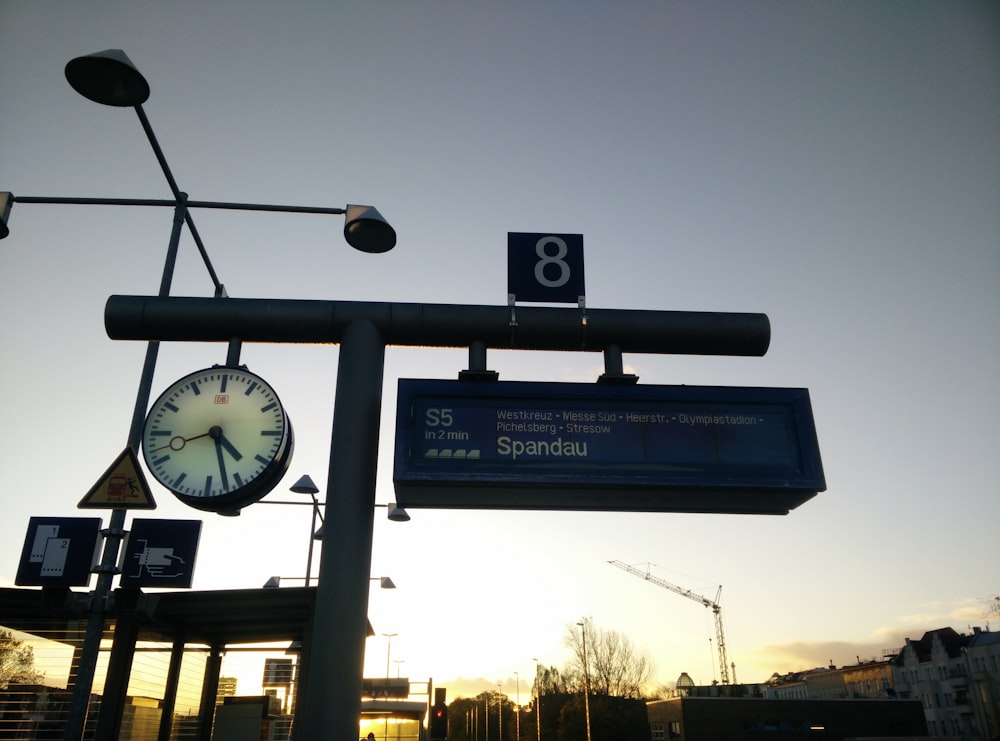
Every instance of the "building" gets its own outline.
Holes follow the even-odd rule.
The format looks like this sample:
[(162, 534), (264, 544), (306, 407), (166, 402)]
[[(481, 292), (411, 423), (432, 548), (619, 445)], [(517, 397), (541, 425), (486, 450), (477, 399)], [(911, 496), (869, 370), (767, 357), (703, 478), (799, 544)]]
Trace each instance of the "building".
[(896, 695), (895, 689), (892, 659), (861, 661), (856, 665), (842, 667), (840, 671), (842, 675), (847, 697), (857, 699), (869, 699), (890, 698)]
[(920, 702), (900, 700), (785, 700), (750, 697), (737, 698), (679, 697), (647, 703), (647, 709), (652, 739), (667, 741), (738, 741), (745, 739), (779, 738), (783, 741), (790, 741), (863, 737), (894, 738), (918, 737), (927, 735), (926, 723)]
[(970, 693), (982, 737), (986, 739), (1000, 739), (1000, 632), (983, 631), (974, 627), (972, 637), (965, 649), (970, 682)]
[(923, 707), (929, 734), (977, 739), (982, 739), (970, 688), (969, 668), (966, 659), (966, 650), (971, 642), (972, 637), (957, 633), (953, 628), (942, 628), (926, 632), (919, 640), (906, 639), (906, 644), (893, 661), (894, 683), (898, 698), (917, 700)]

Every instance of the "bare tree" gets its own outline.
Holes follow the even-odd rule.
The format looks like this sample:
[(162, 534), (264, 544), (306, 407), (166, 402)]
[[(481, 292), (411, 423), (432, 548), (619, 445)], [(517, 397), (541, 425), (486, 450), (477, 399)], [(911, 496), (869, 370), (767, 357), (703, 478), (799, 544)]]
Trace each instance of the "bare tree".
[(11, 631), (0, 628), (0, 689), (7, 689), (11, 683), (35, 683), (42, 677), (34, 668), (34, 662), (33, 649), (21, 640), (17, 639)]
[[(585, 618), (582, 625), (567, 623), (565, 643), (573, 652), (575, 659), (570, 671), (579, 673), (582, 681), (584, 674), (584, 653), (586, 653), (586, 670), (592, 694), (629, 698), (641, 698), (643, 688), (650, 680), (653, 669), (652, 662), (648, 655), (637, 650), (626, 636), (616, 630), (596, 628), (591, 618)], [(584, 640), (586, 640), (586, 651), (584, 651)]]

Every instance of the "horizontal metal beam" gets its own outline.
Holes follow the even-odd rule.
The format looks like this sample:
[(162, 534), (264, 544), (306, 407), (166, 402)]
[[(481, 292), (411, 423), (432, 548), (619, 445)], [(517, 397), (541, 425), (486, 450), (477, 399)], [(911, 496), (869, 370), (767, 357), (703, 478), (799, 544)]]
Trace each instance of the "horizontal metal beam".
[(510, 306), (354, 302), (310, 300), (166, 297), (113, 295), (106, 301), (105, 324), (110, 339), (209, 342), (227, 342), (236, 337), (245, 342), (331, 344), (340, 343), (348, 326), (359, 320), (371, 321), (389, 346), (466, 347), (478, 341), (490, 348), (553, 351), (602, 351), (612, 345), (627, 353), (764, 356), (770, 341), (770, 324), (766, 314), (703, 312), (588, 309), (516, 306), (516, 318)]

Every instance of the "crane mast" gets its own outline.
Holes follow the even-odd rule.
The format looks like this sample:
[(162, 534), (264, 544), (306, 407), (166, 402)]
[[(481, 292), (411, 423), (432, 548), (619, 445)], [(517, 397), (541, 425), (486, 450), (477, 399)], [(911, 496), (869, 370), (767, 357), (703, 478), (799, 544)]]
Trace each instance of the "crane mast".
[[(691, 591), (651, 575), (648, 571), (643, 571), (618, 560), (612, 560), (608, 563), (660, 587), (667, 589), (677, 594), (697, 602), (713, 610), (719, 659), (721, 683), (725, 685), (730, 684), (729, 675), (729, 665), (725, 640), (721, 610), (719, 602), (722, 586), (720, 584), (714, 600), (710, 600)], [(735, 665), (733, 669), (735, 675)]]

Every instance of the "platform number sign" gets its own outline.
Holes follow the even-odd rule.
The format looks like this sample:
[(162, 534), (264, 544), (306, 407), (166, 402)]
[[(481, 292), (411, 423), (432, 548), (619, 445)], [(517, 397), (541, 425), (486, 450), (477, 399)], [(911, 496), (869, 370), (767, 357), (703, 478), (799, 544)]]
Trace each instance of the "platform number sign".
[(508, 235), (508, 293), (515, 301), (566, 303), (578, 303), (585, 294), (583, 249), (583, 234), (515, 233), (511, 231)]

